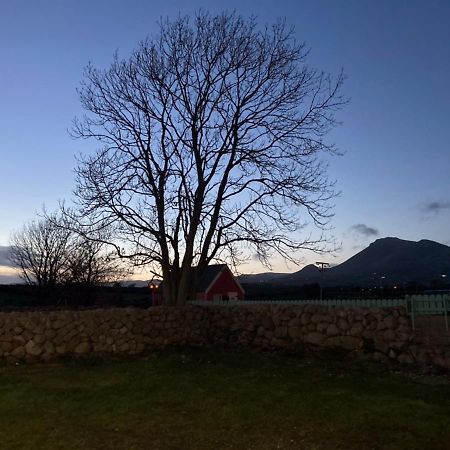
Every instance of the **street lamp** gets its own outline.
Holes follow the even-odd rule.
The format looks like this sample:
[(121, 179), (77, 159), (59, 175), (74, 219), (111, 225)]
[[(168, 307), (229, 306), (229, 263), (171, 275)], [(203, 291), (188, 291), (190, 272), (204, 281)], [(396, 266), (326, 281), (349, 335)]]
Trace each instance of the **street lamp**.
[(321, 273), (320, 292), (320, 299), (322, 302), (323, 296), (323, 282), (325, 269), (330, 267), (330, 264), (327, 262), (316, 262), (316, 265), (319, 266), (319, 270)]
[(152, 305), (153, 306), (155, 306), (157, 302), (158, 301), (159, 301), (158, 295), (159, 283), (157, 283), (153, 280), (152, 280), (148, 283), (148, 287), (151, 293)]
[(440, 276), (441, 277), (441, 281), (440, 286), (441, 284), (441, 289), (445, 289), (447, 282), (447, 275), (442, 273)]

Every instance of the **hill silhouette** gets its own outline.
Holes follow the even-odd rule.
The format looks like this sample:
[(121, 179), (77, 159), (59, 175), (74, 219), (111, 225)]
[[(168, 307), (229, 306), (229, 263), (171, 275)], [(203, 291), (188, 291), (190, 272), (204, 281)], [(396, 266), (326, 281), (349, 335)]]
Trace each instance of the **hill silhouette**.
[[(430, 240), (410, 241), (392, 237), (387, 237), (376, 240), (366, 248), (339, 265), (330, 268), (325, 271), (323, 281), (324, 285), (333, 286), (366, 286), (370, 287), (402, 285), (410, 283), (416, 283), (428, 285), (450, 278), (450, 247)], [(297, 272), (282, 276), (278, 275), (268, 281), (274, 284), (302, 286), (306, 284), (319, 283), (321, 279), (321, 273), (315, 265), (309, 265)], [(248, 279), (243, 282), (255, 282)]]

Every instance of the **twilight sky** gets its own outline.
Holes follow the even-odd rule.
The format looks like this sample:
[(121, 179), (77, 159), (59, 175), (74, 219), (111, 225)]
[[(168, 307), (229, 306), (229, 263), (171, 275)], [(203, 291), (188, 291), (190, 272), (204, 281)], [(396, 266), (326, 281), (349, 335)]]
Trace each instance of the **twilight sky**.
[[(131, 0), (25, 1), (2, 2), (0, 17), (0, 246), (8, 245), (9, 233), (34, 216), (44, 203), (51, 209), (62, 199), (70, 200), (74, 182), (75, 154), (95, 149), (94, 142), (72, 141), (67, 132), (73, 117), (82, 113), (75, 90), (82, 78), (83, 67), (90, 61), (103, 68), (109, 64), (115, 51), (125, 58), (140, 40), (156, 32), (156, 22), (161, 17), (189, 13), (201, 8), (220, 13), (225, 7), (247, 16), (254, 13), (261, 23), (271, 23), (278, 17), (285, 17), (296, 29), (297, 37), (311, 48), (309, 65), (334, 73), (343, 68), (348, 77), (343, 91), (352, 101), (339, 116), (344, 124), (329, 136), (345, 154), (329, 160), (329, 172), (341, 194), (335, 201), (334, 235), (343, 248), (338, 254), (324, 258), (333, 263), (341, 262), (379, 237), (392, 236), (413, 240), (430, 239), (450, 245), (450, 77), (450, 2), (446, 0), (383, 0), (233, 1), (145, 1)], [(278, 263), (273, 269), (281, 271), (298, 269)], [(318, 258), (313, 255), (305, 255), (306, 261), (313, 262)], [(245, 271), (261, 271), (258, 267), (249, 266)]]

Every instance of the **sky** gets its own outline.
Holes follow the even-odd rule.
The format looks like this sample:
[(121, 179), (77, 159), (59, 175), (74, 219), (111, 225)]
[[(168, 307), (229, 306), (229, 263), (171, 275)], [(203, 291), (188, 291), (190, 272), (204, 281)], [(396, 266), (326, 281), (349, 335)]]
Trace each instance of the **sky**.
[[(335, 201), (332, 233), (342, 249), (324, 258), (334, 264), (343, 261), (378, 238), (388, 236), (411, 240), (429, 239), (450, 245), (450, 84), (450, 2), (446, 0), (414, 1), (388, 0), (234, 1), (143, 1), (133, 0), (23, 1), (1, 2), (0, 18), (0, 246), (8, 245), (10, 232), (35, 216), (44, 204), (52, 210), (62, 198), (70, 202), (74, 185), (75, 155), (95, 150), (95, 143), (71, 139), (67, 131), (73, 118), (82, 114), (76, 90), (83, 76), (83, 69), (90, 60), (97, 67), (108, 67), (115, 51), (125, 58), (139, 41), (156, 33), (159, 18), (191, 13), (201, 8), (213, 13), (233, 10), (245, 16), (256, 15), (260, 24), (271, 23), (278, 17), (285, 17), (295, 28), (297, 38), (311, 48), (308, 62), (313, 67), (336, 74), (343, 69), (347, 77), (343, 92), (352, 100), (337, 117), (342, 123), (329, 137), (342, 152), (343, 156), (328, 158), (330, 179), (336, 179), (336, 189), (341, 193)], [(276, 261), (273, 270), (290, 271), (299, 269)], [(317, 261), (317, 256), (305, 253), (305, 263)], [(263, 271), (254, 262), (244, 272)]]

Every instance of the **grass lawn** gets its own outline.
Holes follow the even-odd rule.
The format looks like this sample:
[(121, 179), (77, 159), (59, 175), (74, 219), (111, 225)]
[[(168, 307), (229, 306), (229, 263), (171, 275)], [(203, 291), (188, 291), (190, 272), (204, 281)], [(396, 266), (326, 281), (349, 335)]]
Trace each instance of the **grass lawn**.
[(0, 368), (0, 449), (31, 449), (256, 449), (442, 449), (450, 449), (450, 385), (426, 385), (401, 376), (382, 374), (379, 370), (353, 363), (233, 352), (192, 351), (183, 353), (170, 353), (108, 361), (70, 361), (58, 364)]

